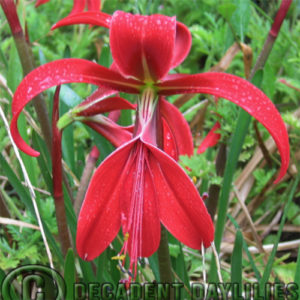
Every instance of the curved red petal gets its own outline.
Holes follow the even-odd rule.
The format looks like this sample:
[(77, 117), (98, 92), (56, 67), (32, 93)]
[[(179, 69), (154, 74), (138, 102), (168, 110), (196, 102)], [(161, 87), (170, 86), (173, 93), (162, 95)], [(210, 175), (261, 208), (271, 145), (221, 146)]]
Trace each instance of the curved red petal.
[(50, 1), (51, 0), (38, 0), (35, 5), (35, 7), (37, 7)]
[(275, 141), (280, 153), (282, 162), (280, 171), (275, 183), (277, 183), (285, 174), (289, 165), (289, 143), (288, 134), (284, 123), (279, 113), (274, 105), (268, 97), (263, 92), (247, 81), (234, 75), (215, 72), (217, 73), (206, 73), (187, 76), (186, 74), (180, 78), (165, 81), (157, 85), (159, 91), (158, 93), (162, 95), (168, 95), (188, 93), (205, 93), (224, 98), (238, 105), (245, 110), (262, 124), (269, 132)]
[(93, 121), (83, 121), (84, 123), (103, 136), (108, 140), (110, 141), (113, 146), (118, 147), (132, 139), (132, 132), (129, 131), (127, 127), (123, 127), (117, 124), (113, 121), (108, 118), (101, 116), (102, 121), (98, 123), (99, 122)]
[(92, 116), (98, 114), (114, 111), (114, 110), (129, 109), (133, 110), (135, 109), (135, 105), (134, 105), (128, 101), (123, 98), (116, 96), (115, 97), (105, 98), (106, 99), (101, 99), (91, 102), (89, 98), (85, 101), (80, 104), (79, 107), (86, 106), (80, 113), (77, 114), (80, 116)]
[(104, 13), (100, 11), (88, 11), (86, 12), (81, 12), (73, 13), (59, 21), (51, 27), (51, 30), (53, 30), (63, 26), (79, 24), (87, 24), (99, 26), (108, 28), (110, 27), (111, 17), (109, 14)]
[(82, 12), (85, 8), (86, 4), (86, 0), (73, 0), (73, 7), (71, 13), (71, 14), (73, 13)]
[(77, 250), (80, 257), (86, 260), (92, 260), (103, 252), (115, 237), (119, 230), (121, 225), (120, 200), (121, 199), (124, 177), (119, 175), (126, 171), (126, 164), (132, 148), (133, 143), (128, 143), (107, 157), (97, 169), (92, 178), (89, 186), (79, 215), (77, 228), (76, 245)]
[(212, 129), (211, 129), (207, 135), (203, 140), (197, 150), (197, 153), (200, 154), (206, 151), (207, 148), (215, 146), (218, 142), (222, 136), (218, 133), (215, 132), (219, 129), (220, 129), (221, 126), (219, 122), (216, 122)]
[(180, 111), (172, 104), (167, 101), (162, 97), (160, 99), (160, 111), (163, 117), (168, 124), (170, 129), (172, 132), (179, 155), (193, 155), (193, 138), (191, 133), (190, 128), (187, 122)]
[(101, 9), (101, 0), (87, 0), (87, 6), (89, 11), (94, 11), (94, 10), (96, 11)]
[(174, 68), (180, 64), (185, 59), (189, 52), (191, 47), (192, 41), (191, 33), (190, 32), (188, 28), (183, 24), (177, 21), (176, 26), (176, 32), (175, 45), (172, 62), (172, 66), (170, 67)]
[(163, 148), (164, 152), (165, 152), (175, 160), (178, 161), (179, 159), (178, 149), (175, 140), (175, 138), (167, 122), (164, 118), (162, 118), (163, 128)]
[(128, 159), (128, 167), (123, 174), (126, 178), (123, 184), (121, 203), (120, 205), (122, 214), (122, 227), (124, 234), (128, 232), (129, 234), (128, 246), (129, 254), (133, 262), (137, 260), (138, 257), (147, 257), (153, 254), (158, 248), (160, 240), (160, 225), (158, 204), (152, 177), (153, 177), (151, 167), (149, 164), (149, 158), (152, 154), (144, 144), (138, 139), (135, 143)]
[(149, 144), (147, 146), (153, 155), (149, 159), (154, 181), (155, 188), (159, 203), (160, 217), (161, 221), (164, 225), (176, 238), (189, 247), (196, 249), (201, 249), (202, 244), (206, 247), (210, 246), (214, 238), (214, 227), (210, 216), (196, 188), (190, 179), (181, 167), (176, 162), (163, 152)]
[(17, 127), (17, 123), (19, 115), (27, 103), (28, 103), (37, 95), (43, 91), (53, 86), (74, 82), (91, 83), (99, 86), (101, 85), (110, 88), (126, 92), (139, 93), (139, 82), (131, 79), (125, 79), (119, 74), (111, 70), (89, 61), (80, 59), (62, 59), (41, 66), (31, 72), (26, 76), (18, 87), (14, 95), (12, 105), (12, 110), (13, 116), (11, 124), (11, 133), (18, 147), (24, 152), (33, 156), (40, 154), (27, 145), (20, 135)]
[(112, 121), (117, 122), (119, 120), (121, 113), (121, 111), (119, 110), (114, 110), (116, 111), (111, 111), (108, 115), (108, 119), (109, 117)]
[(113, 15), (110, 30), (110, 43), (113, 58), (123, 76), (137, 78), (144, 81), (156, 81), (164, 77), (168, 72), (172, 65), (173, 55), (175, 43), (176, 23), (175, 17), (168, 17), (160, 15), (144, 16), (117, 11)]

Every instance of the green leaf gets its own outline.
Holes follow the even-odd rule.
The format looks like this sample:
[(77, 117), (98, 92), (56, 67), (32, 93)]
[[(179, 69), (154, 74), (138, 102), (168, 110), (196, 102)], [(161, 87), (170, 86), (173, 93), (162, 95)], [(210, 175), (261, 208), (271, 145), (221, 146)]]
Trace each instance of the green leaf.
[[(187, 271), (186, 265), (184, 259), (184, 255), (182, 249), (181, 243), (172, 236), (169, 233), (169, 238), (172, 242), (173, 246), (177, 246), (177, 254), (176, 259), (171, 253), (171, 248), (170, 250), (172, 266), (173, 269), (176, 274), (188, 289), (190, 289), (189, 277)], [(181, 292), (182, 299), (187, 299), (188, 295), (187, 296), (187, 291), (184, 289), (182, 289)], [(169, 242), (169, 249), (171, 244)]]
[(218, 6), (218, 12), (227, 20), (229, 20), (236, 9), (237, 7), (234, 3), (228, 2), (229, 3), (225, 3)]
[(74, 290), (74, 285), (76, 278), (75, 263), (74, 254), (72, 249), (69, 249), (67, 253), (65, 261), (64, 274), (64, 278), (66, 285), (66, 300), (70, 300), (74, 299), (74, 295), (73, 288)]
[(234, 2), (236, 6), (236, 9), (233, 13), (230, 19), (230, 22), (235, 32), (240, 38), (242, 42), (244, 42), (245, 37), (251, 16), (251, 1), (249, 0), (235, 0)]
[[(264, 294), (265, 286), (269, 279), (272, 269), (274, 263), (275, 257), (280, 239), (286, 219), (289, 208), (292, 201), (298, 185), (300, 178), (300, 173), (298, 173), (298, 175), (295, 181), (290, 183), (290, 188), (285, 190), (288, 191), (282, 195), (283, 198), (287, 200), (281, 220), (277, 234), (277, 238), (272, 249), (272, 251), (270, 255), (262, 277), (260, 281), (259, 280), (260, 292), (262, 294)], [(290, 189), (289, 195), (287, 195), (287, 194)]]
[(16, 43), (12, 43), (10, 52), (9, 57), (8, 67), (7, 80), (7, 84), (11, 91), (14, 92), (21, 81), (23, 77), (23, 72), (22, 68), (18, 54), (15, 44)]
[(242, 248), (243, 242), (243, 238), (242, 234), (240, 230), (237, 230), (235, 242), (233, 251), (231, 259), (231, 282), (238, 283), (241, 287), (242, 281), (242, 252), (243, 246)]
[(36, 150), (37, 148), (40, 153), (40, 155), (36, 158), (40, 169), (41, 170), (41, 174), (44, 180), (46, 185), (49, 192), (52, 193), (53, 186), (52, 185), (52, 173), (51, 169), (52, 164), (50, 159), (50, 155), (45, 143), (35, 132), (33, 132), (32, 137), (33, 145)]
[[(260, 280), (261, 277), (259, 272), (257, 268), (250, 252), (248, 248), (247, 244), (244, 239), (242, 234), (243, 246), (243, 248), (247, 255), (251, 266), (254, 271), (256, 279), (259, 280)], [(238, 224), (234, 218), (228, 213), (227, 215), (230, 220), (233, 224), (235, 228), (239, 231), (240, 231), (240, 228)]]
[(160, 279), (159, 266), (157, 252), (156, 252), (150, 257), (149, 258), (149, 263), (153, 273), (155, 277), (155, 280), (158, 282), (160, 282)]
[(294, 280), (295, 284), (296, 282), (299, 288), (300, 286), (300, 248), (299, 246), (298, 253), (297, 262), (295, 275)]

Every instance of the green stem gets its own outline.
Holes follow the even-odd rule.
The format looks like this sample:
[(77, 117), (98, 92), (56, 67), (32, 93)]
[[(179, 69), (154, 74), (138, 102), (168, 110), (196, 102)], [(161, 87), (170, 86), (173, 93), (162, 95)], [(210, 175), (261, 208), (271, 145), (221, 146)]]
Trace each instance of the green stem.
[(95, 146), (94, 146), (91, 151), (88, 157), (83, 173), (81, 178), (79, 187), (76, 198), (74, 204), (74, 210), (76, 215), (80, 214), (79, 213), (80, 208), (85, 196), (91, 177), (97, 161), (99, 157), (100, 153), (97, 147)]
[(52, 119), (52, 130), (53, 134), (51, 155), (52, 157), (52, 166), (53, 188), (53, 195), (54, 199), (56, 216), (58, 229), (59, 237), (61, 244), (63, 256), (65, 257), (69, 248), (71, 248), (71, 244), (70, 239), (66, 217), (65, 206), (62, 183), (62, 150), (61, 139), (62, 135), (61, 131), (57, 127), (57, 122), (59, 118), (59, 98), (60, 86), (58, 86), (55, 92), (54, 99)]
[[(160, 276), (160, 282), (163, 283), (172, 283), (173, 281), (172, 269), (168, 243), (168, 234), (166, 230), (162, 224), (161, 227), (161, 238), (159, 247), (157, 251), (158, 257)], [(173, 299), (171, 293), (170, 295), (170, 299)]]

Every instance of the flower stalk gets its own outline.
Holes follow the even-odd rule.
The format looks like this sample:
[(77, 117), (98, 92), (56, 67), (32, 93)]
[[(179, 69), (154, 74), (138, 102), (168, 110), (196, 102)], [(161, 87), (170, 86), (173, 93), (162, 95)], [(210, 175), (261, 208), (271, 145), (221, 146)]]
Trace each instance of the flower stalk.
[[(35, 68), (32, 51), (27, 42), (17, 14), (16, 6), (13, 0), (1, 0), (0, 3), (5, 14), (11, 30), (18, 53), (23, 70), (24, 76), (31, 72)], [(47, 110), (43, 95), (39, 93), (33, 100), (33, 105), (37, 114), (39, 122), (40, 122), (43, 136), (49, 149), (51, 149), (51, 136), (52, 136), (49, 118), (49, 114)]]
[(52, 165), (53, 187), (53, 194), (55, 206), (56, 217), (59, 237), (61, 244), (63, 256), (65, 257), (69, 248), (71, 248), (71, 244), (68, 229), (66, 217), (64, 198), (63, 194), (62, 177), (62, 158), (61, 143), (62, 133), (57, 127), (57, 122), (59, 118), (59, 98), (60, 86), (58, 86), (55, 92), (54, 99), (52, 119), (52, 130), (53, 134), (51, 154), (52, 156)]

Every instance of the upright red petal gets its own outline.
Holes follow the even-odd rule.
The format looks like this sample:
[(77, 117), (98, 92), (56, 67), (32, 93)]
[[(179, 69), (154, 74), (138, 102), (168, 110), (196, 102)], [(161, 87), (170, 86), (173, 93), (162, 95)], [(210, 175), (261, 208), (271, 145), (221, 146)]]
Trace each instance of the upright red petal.
[(43, 65), (29, 73), (23, 80), (15, 92), (12, 104), (12, 110), (13, 116), (11, 124), (11, 132), (15, 142), (20, 149), (26, 153), (33, 156), (40, 154), (27, 145), (20, 135), (17, 127), (17, 123), (19, 115), (27, 103), (28, 103), (37, 95), (43, 91), (53, 86), (74, 82), (90, 83), (96, 85), (118, 90), (122, 90), (125, 92), (139, 93), (139, 82), (130, 79), (126, 79), (116, 72), (89, 61), (80, 59), (62, 59)]
[(70, 14), (74, 14), (79, 12), (83, 12), (87, 5), (88, 11), (99, 11), (101, 7), (101, 1), (99, 0), (73, 0), (73, 6), (72, 10)]
[(76, 245), (79, 256), (86, 260), (92, 260), (103, 252), (116, 236), (120, 228), (121, 223), (120, 198), (122, 194), (123, 183), (125, 178), (121, 174), (127, 171), (126, 165), (132, 148), (132, 143), (129, 143), (115, 151), (103, 161), (94, 174), (92, 178), (89, 186), (79, 215), (77, 228)]
[(146, 145), (153, 154), (149, 158), (150, 165), (153, 175), (153, 180), (157, 197), (159, 202), (160, 219), (164, 225), (176, 238), (189, 247), (196, 249), (201, 249), (202, 244), (206, 247), (210, 246), (214, 238), (214, 227), (210, 216), (196, 188), (189, 177), (179, 165), (165, 153), (149, 144)]
[(87, 6), (89, 11), (96, 11), (101, 9), (101, 0), (87, 0)]
[(200, 154), (206, 151), (207, 148), (215, 146), (218, 142), (222, 136), (218, 133), (215, 132), (219, 129), (220, 129), (221, 126), (219, 122), (216, 122), (212, 129), (211, 129), (207, 135), (203, 140), (198, 148), (197, 153)]
[(268, 97), (263, 92), (247, 81), (243, 79), (233, 75), (222, 73), (202, 73), (204, 74), (188, 75), (190, 76), (185, 75), (181, 78), (177, 76), (174, 80), (167, 80), (157, 85), (159, 91), (158, 93), (162, 95), (170, 95), (188, 93), (205, 93), (214, 95), (218, 97), (224, 98), (238, 105), (245, 110), (262, 124), (267, 129), (274, 139), (279, 150), (282, 162), (280, 171), (278, 177), (275, 182), (276, 183), (283, 177), (286, 172), (289, 165), (289, 143), (288, 134), (284, 123), (279, 113), (274, 105)]
[(73, 7), (71, 13), (71, 14), (73, 13), (82, 12), (85, 8), (86, 4), (86, 0), (73, 0)]
[(176, 34), (175, 45), (172, 62), (172, 68), (174, 68), (180, 64), (185, 59), (189, 52), (191, 47), (192, 41), (192, 40), (191, 34), (188, 28), (183, 24), (177, 21), (176, 26)]
[(168, 72), (172, 65), (174, 48), (175, 46), (176, 22), (175, 17), (168, 17), (160, 15), (144, 16), (138, 15), (134, 15), (124, 12), (118, 11), (113, 14), (110, 30), (110, 43), (113, 58), (123, 76), (137, 78), (144, 81), (156, 81), (164, 77)]
[(162, 97), (160, 99), (160, 111), (163, 117), (168, 124), (174, 138), (176, 146), (178, 151), (177, 151), (179, 155), (189, 155), (189, 156), (193, 154), (193, 140), (189, 125), (185, 119), (180, 111), (172, 104), (167, 101)]

